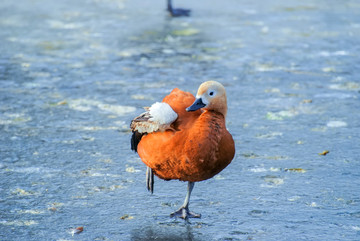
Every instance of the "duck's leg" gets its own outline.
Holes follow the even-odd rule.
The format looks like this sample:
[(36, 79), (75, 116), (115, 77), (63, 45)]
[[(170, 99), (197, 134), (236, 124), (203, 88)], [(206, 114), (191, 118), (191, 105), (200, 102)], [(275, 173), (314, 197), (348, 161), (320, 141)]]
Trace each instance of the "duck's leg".
[(151, 191), (149, 192), (153, 193), (154, 187), (154, 175), (153, 170), (149, 167), (147, 167), (146, 174), (146, 184), (148, 191)]
[(190, 212), (189, 207), (190, 196), (194, 186), (194, 182), (190, 182), (189, 180), (188, 184), (187, 193), (184, 203), (177, 211), (170, 214), (170, 217), (179, 217), (185, 219), (185, 220), (189, 218), (200, 218), (201, 216), (201, 214)]
[(172, 0), (167, 0), (167, 9), (172, 17), (189, 16), (191, 11), (190, 9), (183, 9), (179, 8), (175, 9), (172, 7)]

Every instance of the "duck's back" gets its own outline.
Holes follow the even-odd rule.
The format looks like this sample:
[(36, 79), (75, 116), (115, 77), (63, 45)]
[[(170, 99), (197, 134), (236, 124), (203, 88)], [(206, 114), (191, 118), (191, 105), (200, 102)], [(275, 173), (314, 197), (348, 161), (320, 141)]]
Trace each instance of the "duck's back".
[(190, 128), (195, 119), (201, 114), (200, 110), (193, 112), (187, 112), (186, 109), (188, 107), (194, 102), (195, 98), (190, 92), (185, 92), (177, 88), (175, 88), (170, 94), (165, 97), (164, 96), (163, 102), (164, 102), (170, 105), (173, 110), (178, 114), (178, 118), (177, 119), (173, 124), (174, 128), (177, 129), (181, 128), (182, 129)]

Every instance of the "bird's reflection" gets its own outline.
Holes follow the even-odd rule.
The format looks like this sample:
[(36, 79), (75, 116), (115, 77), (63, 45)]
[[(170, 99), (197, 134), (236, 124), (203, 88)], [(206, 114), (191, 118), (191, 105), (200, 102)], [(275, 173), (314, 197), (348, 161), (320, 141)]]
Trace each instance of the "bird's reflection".
[(174, 225), (154, 226), (156, 225), (146, 227), (133, 230), (132, 233), (131, 240), (134, 241), (156, 240), (157, 241), (189, 241), (202, 240), (195, 237), (191, 224), (187, 223), (183, 225)]

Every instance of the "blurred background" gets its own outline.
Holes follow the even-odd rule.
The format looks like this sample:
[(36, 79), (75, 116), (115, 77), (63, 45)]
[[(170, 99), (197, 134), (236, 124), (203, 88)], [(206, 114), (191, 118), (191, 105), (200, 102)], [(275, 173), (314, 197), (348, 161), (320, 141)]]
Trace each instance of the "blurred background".
[[(166, 0), (80, 0), (76, 1), (28, 0), (1, 0), (0, 5), (0, 240), (360, 240), (360, 114), (359, 107), (360, 3), (356, 0), (335, 1), (283, 0), (264, 1), (236, 0), (176, 0), (173, 6), (191, 9), (191, 17), (173, 18), (166, 12)], [(196, 183), (191, 199), (191, 209), (202, 214), (202, 218), (190, 220), (190, 224), (168, 217), (184, 201), (187, 183), (155, 179), (155, 192), (152, 196), (145, 188), (145, 166), (136, 154), (130, 151), (130, 120), (143, 111), (142, 107), (160, 100), (176, 87), (195, 94), (200, 83), (213, 79), (224, 84), (228, 93), (227, 126), (236, 143), (236, 155), (233, 161), (222, 173), (207, 181)]]

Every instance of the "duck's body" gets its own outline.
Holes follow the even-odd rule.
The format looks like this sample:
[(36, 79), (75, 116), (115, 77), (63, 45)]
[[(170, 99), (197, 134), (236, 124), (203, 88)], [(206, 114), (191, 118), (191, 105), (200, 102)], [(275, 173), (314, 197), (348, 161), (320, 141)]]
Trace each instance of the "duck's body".
[(189, 9), (173, 8), (172, 4), (172, 0), (167, 0), (167, 11), (169, 12), (170, 16), (174, 17), (189, 16), (190, 16), (190, 14), (191, 10)]
[(226, 130), (224, 117), (222, 114), (212, 111), (204, 111), (186, 112), (185, 109), (191, 105), (196, 99), (189, 93), (184, 92), (178, 89), (174, 89), (171, 94), (164, 98), (163, 102), (169, 104), (178, 115), (178, 119), (170, 126), (175, 130), (169, 130), (162, 132), (154, 132), (142, 137), (137, 149), (138, 154), (144, 163), (153, 170), (155, 175), (165, 180), (176, 179), (193, 182), (202, 181), (211, 178), (225, 168), (231, 162), (233, 155), (233, 144), (231, 134)]
[[(161, 104), (160, 113), (155, 111), (155, 107), (150, 107), (150, 110), (132, 121), (131, 127), (133, 131), (133, 149), (137, 151), (142, 161), (148, 166), (150, 178), (154, 174), (159, 177), (166, 180), (176, 179), (192, 183), (191, 192), (194, 182), (202, 181), (210, 178), (217, 174), (222, 170), (230, 163), (234, 156), (235, 152), (234, 142), (231, 135), (227, 130), (225, 124), (225, 117), (227, 109), (225, 91), (220, 83), (212, 81), (207, 83), (206, 91), (197, 95), (197, 100), (191, 93), (182, 91), (176, 88), (167, 96), (163, 100)], [(215, 103), (217, 99), (204, 96), (199, 96), (209, 94), (209, 89), (220, 96), (223, 103)], [(163, 120), (156, 121), (155, 115), (169, 116)], [(162, 130), (153, 131), (158, 125), (162, 127)], [(172, 110), (165, 110), (168, 104)]]

